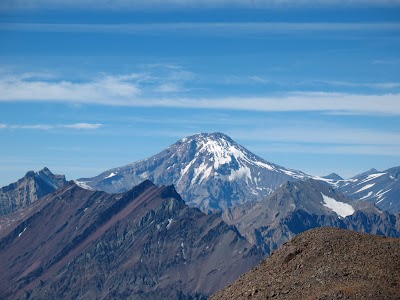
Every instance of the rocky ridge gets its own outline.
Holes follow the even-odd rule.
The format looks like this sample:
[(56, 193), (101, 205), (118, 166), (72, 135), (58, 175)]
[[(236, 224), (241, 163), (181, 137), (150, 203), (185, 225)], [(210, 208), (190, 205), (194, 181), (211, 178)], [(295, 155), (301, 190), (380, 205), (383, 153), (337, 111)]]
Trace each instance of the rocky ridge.
[(313, 228), (329, 226), (355, 230), (357, 231), (394, 237), (400, 237), (400, 214), (392, 214), (379, 210), (372, 203), (350, 199), (337, 191), (325, 182), (309, 179), (303, 181), (287, 182), (265, 199), (258, 203), (246, 204), (227, 211), (223, 215), (223, 219), (229, 223), (236, 226), (243, 236), (260, 247), (268, 254), (275, 250), (281, 245), (300, 233)]
[(375, 168), (346, 180), (333, 180), (329, 182), (334, 187), (347, 196), (356, 200), (361, 200), (375, 203), (376, 206), (382, 210), (391, 212), (392, 213), (396, 213), (400, 212), (400, 167), (396, 167), (381, 171), (377, 171)]
[(331, 300), (336, 299), (400, 299), (400, 239), (382, 237), (335, 228), (319, 228), (300, 234), (284, 245), (276, 252), (251, 271), (242, 276), (236, 281), (211, 297), (212, 300), (249, 299), (288, 299), (292, 300), (315, 299)]
[(188, 207), (172, 186), (157, 187), (148, 180), (125, 193), (110, 195), (103, 192), (85, 190), (71, 182), (64, 187), (19, 211), (0, 218), (0, 286), (0, 299), (67, 299), (204, 299), (261, 261), (261, 252), (245, 240), (234, 227), (228, 225), (216, 215), (206, 215), (198, 209)]
[(0, 215), (4, 215), (19, 209), (25, 207), (66, 184), (66, 180), (64, 175), (54, 175), (47, 167), (37, 172), (31, 171), (27, 172), (25, 176), (16, 182), (4, 187), (0, 188)]

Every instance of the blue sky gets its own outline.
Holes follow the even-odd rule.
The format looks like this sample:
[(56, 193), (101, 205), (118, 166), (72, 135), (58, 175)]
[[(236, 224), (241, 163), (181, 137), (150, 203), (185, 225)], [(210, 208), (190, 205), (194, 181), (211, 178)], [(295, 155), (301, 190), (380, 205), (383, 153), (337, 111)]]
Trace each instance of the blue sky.
[(155, 154), (183, 137), (200, 132), (223, 132), (266, 160), (315, 175), (325, 175), (333, 171), (347, 178), (373, 167), (381, 170), (400, 165), (400, 1), (365, 0), (345, 1), (278, 0), (272, 1), (186, 1), (182, 0), (150, 1), (61, 0), (5, 1), (0, 6), (0, 187), (21, 178), (29, 169), (38, 170), (45, 166), (69, 179), (93, 176), (109, 168), (127, 164)]

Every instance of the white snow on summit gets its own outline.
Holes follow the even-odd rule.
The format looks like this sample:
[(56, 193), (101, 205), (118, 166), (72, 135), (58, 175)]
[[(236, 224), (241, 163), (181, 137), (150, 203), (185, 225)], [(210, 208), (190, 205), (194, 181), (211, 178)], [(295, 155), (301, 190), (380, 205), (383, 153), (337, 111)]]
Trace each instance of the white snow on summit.
[[(280, 173), (299, 179), (304, 179), (311, 176), (292, 170), (275, 166), (263, 160), (256, 157), (244, 148), (222, 135), (217, 137), (204, 136), (203, 134), (198, 134), (193, 137), (196, 141), (197, 146), (195, 155), (191, 161), (185, 163), (181, 170), (178, 182), (182, 180), (183, 176), (189, 172), (193, 167), (193, 176), (191, 179), (191, 185), (201, 183), (212, 175), (217, 176), (222, 179), (225, 178), (230, 181), (234, 181), (240, 179), (244, 179), (248, 182), (252, 182), (257, 186), (262, 184), (261, 179), (256, 174), (252, 174), (253, 167), (265, 169), (269, 171)], [(220, 173), (221, 167), (232, 163), (230, 174)], [(178, 152), (183, 143), (188, 143), (189, 137), (181, 140)], [(204, 160), (203, 156), (209, 159)]]
[(355, 212), (354, 208), (350, 205), (346, 203), (338, 201), (321, 193), (324, 201), (323, 205), (328, 208), (335, 212), (338, 216), (345, 217), (351, 215)]

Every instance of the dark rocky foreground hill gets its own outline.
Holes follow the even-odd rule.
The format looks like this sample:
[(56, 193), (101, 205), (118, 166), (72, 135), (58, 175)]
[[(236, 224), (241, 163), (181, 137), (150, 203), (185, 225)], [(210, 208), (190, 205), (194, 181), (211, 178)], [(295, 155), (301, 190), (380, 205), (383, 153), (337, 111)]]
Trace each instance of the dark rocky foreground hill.
[(4, 187), (0, 188), (0, 215), (4, 215), (29, 205), (44, 196), (52, 192), (66, 184), (66, 180), (64, 175), (54, 175), (47, 167), (37, 172), (31, 171), (27, 172), (25, 176), (16, 182)]
[(240, 277), (237, 281), (215, 294), (211, 299), (291, 299), (295, 300), (312, 299), (400, 299), (400, 239), (383, 237), (334, 228), (319, 228), (302, 233), (284, 245), (276, 252), (251, 271)]
[(148, 180), (125, 193), (110, 195), (103, 192), (86, 190), (71, 182), (64, 187), (19, 211), (0, 218), (0, 299), (202, 299), (231, 282), (260, 262), (262, 258), (260, 252), (243, 238), (234, 227), (228, 225), (216, 215), (206, 215), (196, 208), (189, 208), (172, 186), (157, 187)]

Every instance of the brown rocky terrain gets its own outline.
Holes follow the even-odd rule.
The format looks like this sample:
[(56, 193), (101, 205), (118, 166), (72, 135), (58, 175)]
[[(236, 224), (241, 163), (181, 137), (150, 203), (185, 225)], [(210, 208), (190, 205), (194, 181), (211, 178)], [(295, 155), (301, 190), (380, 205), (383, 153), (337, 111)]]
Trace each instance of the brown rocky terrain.
[(335, 228), (319, 228), (302, 233), (286, 243), (276, 252), (251, 271), (242, 276), (232, 284), (215, 294), (211, 299), (291, 299), (295, 300), (314, 299), (328, 300), (339, 299), (400, 299), (400, 239), (394, 238), (388, 238)]

